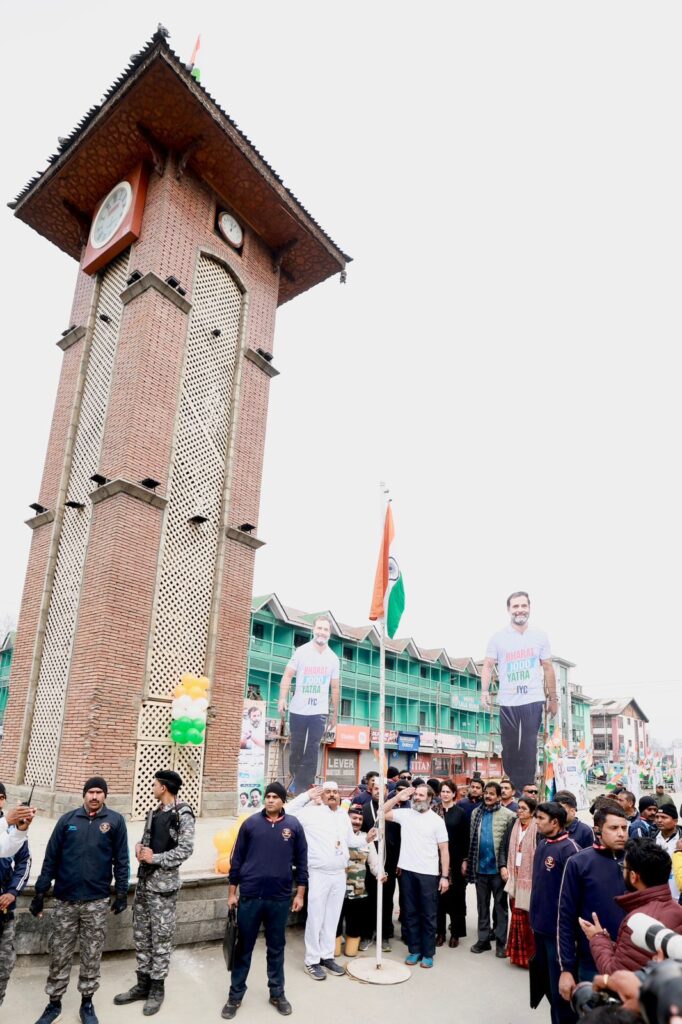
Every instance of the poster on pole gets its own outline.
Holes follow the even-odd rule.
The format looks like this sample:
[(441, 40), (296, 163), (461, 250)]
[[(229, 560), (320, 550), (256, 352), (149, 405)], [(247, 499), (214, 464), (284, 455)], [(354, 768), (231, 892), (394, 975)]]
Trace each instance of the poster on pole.
[(664, 784), (663, 772), (662, 767), (659, 760), (659, 763), (654, 765), (653, 769), (654, 785), (657, 786), (663, 786)]
[(266, 706), (264, 701), (245, 699), (242, 717), (238, 766), (238, 805), (240, 811), (262, 809), (265, 778), (265, 764)]
[(641, 795), (641, 791), (639, 767), (637, 763), (631, 762), (627, 766), (627, 784), (628, 790), (632, 792), (638, 802)]
[(586, 809), (589, 805), (587, 793), (586, 776), (584, 765), (574, 758), (560, 757), (555, 761), (554, 771), (556, 790), (567, 789), (575, 795), (578, 810)]

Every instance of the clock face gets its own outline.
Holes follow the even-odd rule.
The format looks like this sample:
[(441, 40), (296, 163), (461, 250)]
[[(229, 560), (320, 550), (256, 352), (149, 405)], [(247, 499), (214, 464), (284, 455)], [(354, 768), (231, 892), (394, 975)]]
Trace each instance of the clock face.
[(133, 193), (131, 185), (128, 181), (122, 181), (115, 186), (105, 198), (96, 216), (91, 229), (90, 244), (93, 249), (98, 250), (104, 247), (113, 237), (127, 214), (131, 204)]
[(232, 215), (226, 212), (222, 212), (219, 217), (218, 224), (220, 232), (230, 245), (236, 248), (241, 247), (243, 240), (243, 231), (240, 225)]

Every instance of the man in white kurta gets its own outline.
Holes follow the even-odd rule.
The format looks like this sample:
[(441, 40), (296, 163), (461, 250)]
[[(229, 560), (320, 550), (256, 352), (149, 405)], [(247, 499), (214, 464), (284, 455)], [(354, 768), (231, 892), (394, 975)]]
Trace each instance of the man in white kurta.
[(336, 931), (346, 889), (346, 868), (349, 863), (349, 848), (365, 850), (374, 838), (374, 829), (365, 836), (354, 833), (347, 813), (340, 806), (340, 795), (336, 782), (328, 781), (321, 787), (315, 787), (297, 797), (286, 805), (286, 812), (297, 817), (303, 826), (308, 846), (308, 913), (305, 934), (305, 970), (314, 980), (326, 980), (327, 973), (342, 976), (346, 972), (334, 959)]

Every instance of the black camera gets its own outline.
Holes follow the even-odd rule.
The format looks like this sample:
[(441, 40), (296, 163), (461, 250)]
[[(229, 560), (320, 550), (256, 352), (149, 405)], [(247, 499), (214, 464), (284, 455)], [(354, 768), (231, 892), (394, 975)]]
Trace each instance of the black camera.
[(576, 986), (571, 997), (571, 1005), (578, 1018), (584, 1017), (598, 1007), (611, 1004), (620, 1004), (619, 998), (613, 993), (608, 990), (602, 990), (598, 991), (593, 988), (592, 982), (580, 982)]
[(670, 1007), (675, 1006), (682, 1009), (682, 965), (675, 960), (669, 959), (651, 965), (646, 971), (639, 994), (640, 1012), (647, 1024), (668, 1024), (671, 1014)]

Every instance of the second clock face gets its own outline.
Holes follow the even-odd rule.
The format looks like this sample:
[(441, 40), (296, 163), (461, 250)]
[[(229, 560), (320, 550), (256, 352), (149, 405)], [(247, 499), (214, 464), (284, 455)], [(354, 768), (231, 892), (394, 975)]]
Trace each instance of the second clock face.
[(231, 213), (223, 212), (219, 215), (218, 222), (219, 230), (228, 243), (235, 248), (240, 248), (243, 242), (243, 231), (241, 226)]
[(104, 199), (93, 223), (91, 231), (90, 242), (93, 249), (99, 250), (112, 239), (129, 210), (132, 200), (132, 187), (128, 181), (122, 181), (117, 184)]

